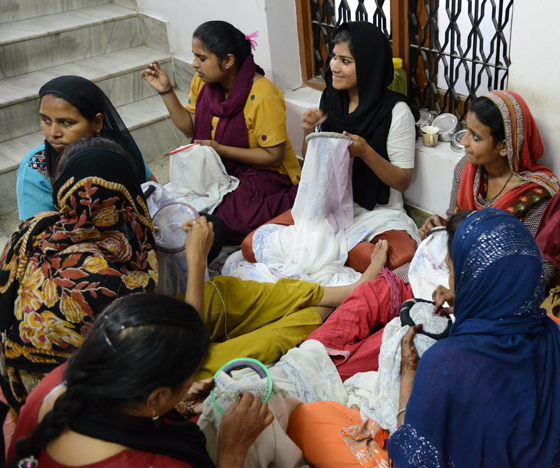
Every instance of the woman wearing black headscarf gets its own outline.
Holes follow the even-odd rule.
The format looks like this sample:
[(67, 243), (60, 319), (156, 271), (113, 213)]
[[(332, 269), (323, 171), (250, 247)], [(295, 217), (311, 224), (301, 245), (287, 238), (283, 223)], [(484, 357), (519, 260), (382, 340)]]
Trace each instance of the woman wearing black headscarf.
[[(322, 95), (319, 109), (310, 109), (304, 113), (302, 126), (306, 137), (319, 124), (322, 131), (343, 133), (354, 140), (348, 149), (353, 159), (353, 200), (364, 209), (369, 210), (388, 208), (403, 210), (402, 192), (408, 189), (411, 181), (415, 148), (415, 127), (412, 109), (404, 95), (388, 90), (394, 75), (391, 46), (382, 31), (369, 22), (349, 22), (341, 25), (335, 33), (333, 53), (329, 68), (325, 76), (326, 88)], [(388, 267), (393, 269), (411, 260), (415, 250), (415, 242), (403, 231), (393, 230), (385, 231), (381, 225), (371, 244), (362, 243), (350, 252), (347, 265), (362, 270), (364, 258), (368, 265), (375, 244), (383, 238), (389, 242)]]
[(20, 165), (17, 175), (17, 197), (20, 220), (25, 220), (40, 212), (55, 210), (51, 195), (51, 180), (59, 158), (66, 148), (79, 139), (100, 136), (110, 139), (120, 144), (136, 161), (136, 174), (141, 183), (147, 180), (156, 180), (145, 163), (139, 149), (115, 108), (103, 91), (96, 85), (85, 78), (77, 76), (61, 76), (46, 83), (39, 91), (40, 103), (39, 113), (45, 141), (26, 155)]
[[(417, 228), (404, 210), (402, 194), (410, 185), (415, 151), (415, 119), (410, 105), (404, 95), (388, 90), (394, 75), (391, 46), (383, 33), (373, 24), (366, 22), (349, 22), (341, 25), (335, 32), (333, 54), (325, 78), (326, 88), (322, 95), (319, 109), (309, 109), (304, 113), (302, 126), (304, 133), (303, 155), (307, 148), (304, 138), (320, 126), (320, 131), (343, 133), (352, 138), (353, 142), (348, 149), (353, 160), (353, 195), (355, 204), (354, 217), (366, 214), (374, 210), (378, 213), (370, 242), (362, 242), (349, 252), (347, 265), (362, 273), (369, 266), (376, 243), (383, 239), (389, 243), (387, 267), (391, 270), (411, 260), (416, 248)], [(252, 250), (252, 237), (248, 236), (242, 246), (244, 257), (250, 261), (255, 261)], [(287, 212), (270, 222), (274, 224), (294, 224), (291, 214)]]
[(139, 292), (153, 293), (157, 282), (157, 265), (153, 227), (132, 158), (115, 142), (100, 137), (79, 140), (66, 150), (54, 172), (53, 195), (48, 197), (57, 210), (40, 213), (23, 222), (12, 235), (0, 258), (0, 329), (2, 337), (0, 345), (0, 387), (10, 406), (17, 412), (29, 392), (44, 375), (68, 359), (72, 351), (79, 346), (96, 316), (117, 297)]

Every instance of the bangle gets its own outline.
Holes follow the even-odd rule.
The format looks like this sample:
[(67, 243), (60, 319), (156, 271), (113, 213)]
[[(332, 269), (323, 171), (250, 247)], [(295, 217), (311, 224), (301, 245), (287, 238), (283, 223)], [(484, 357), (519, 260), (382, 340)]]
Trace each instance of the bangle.
[(174, 90), (174, 86), (172, 84), (171, 88), (163, 92), (159, 92), (159, 95), (163, 95), (167, 94), (172, 91)]
[(397, 414), (397, 419), (402, 413), (406, 412), (406, 408), (402, 408), (404, 409), (399, 410)]

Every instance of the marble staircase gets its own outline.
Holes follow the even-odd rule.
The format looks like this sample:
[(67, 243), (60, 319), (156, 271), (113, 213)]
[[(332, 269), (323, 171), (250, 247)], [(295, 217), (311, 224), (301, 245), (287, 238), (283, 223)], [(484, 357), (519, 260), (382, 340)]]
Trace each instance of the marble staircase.
[(97, 83), (110, 98), (141, 149), (147, 162), (160, 157), (178, 146), (189, 141), (166, 120), (167, 111), (162, 101), (140, 77), (140, 72), (149, 61), (156, 59), (179, 86), (178, 96), (185, 103), (189, 95), (181, 90), (187, 90), (191, 78), (189, 68), (184, 62), (178, 63), (180, 72), (175, 71), (174, 60), (170, 57), (166, 23), (138, 12), (132, 0), (10, 0), (0, 4), (0, 216), (16, 211), (16, 173), (20, 162), (27, 152), (43, 142), (38, 115), (38, 90), (47, 81), (57, 76), (70, 74), (83, 76)]

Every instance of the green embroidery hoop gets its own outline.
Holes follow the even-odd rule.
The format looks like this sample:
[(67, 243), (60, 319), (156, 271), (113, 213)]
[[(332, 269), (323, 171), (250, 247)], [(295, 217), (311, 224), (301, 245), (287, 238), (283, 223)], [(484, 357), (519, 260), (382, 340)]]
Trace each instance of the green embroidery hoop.
[[(233, 360), (232, 360), (222, 366), (215, 374), (214, 379), (216, 379), (221, 372), (225, 372), (227, 374), (236, 369), (242, 367), (248, 367), (254, 370), (262, 378), (268, 378), (268, 392), (263, 402), (266, 403), (268, 402), (272, 393), (272, 378), (267, 368), (260, 361), (250, 358), (238, 358)], [(216, 409), (222, 416), (226, 412), (220, 408), (215, 398), (213, 387), (210, 393), (212, 401)]]

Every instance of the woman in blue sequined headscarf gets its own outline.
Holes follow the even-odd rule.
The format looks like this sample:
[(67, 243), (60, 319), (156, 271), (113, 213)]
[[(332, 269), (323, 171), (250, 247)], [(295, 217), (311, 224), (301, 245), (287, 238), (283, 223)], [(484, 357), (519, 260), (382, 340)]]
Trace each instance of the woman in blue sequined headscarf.
[(556, 399), (560, 392), (560, 327), (539, 307), (544, 295), (543, 269), (539, 252), (529, 230), (517, 219), (501, 210), (484, 209), (470, 215), (459, 227), (450, 241), (451, 271), (455, 285), (454, 311), (456, 319), (448, 338), (437, 343), (423, 355), (416, 370), (411, 394), (405, 408), (403, 425), (388, 439), (389, 457), (397, 468), (412, 467), (484, 467), (527, 466), (560, 467), (560, 407)]

